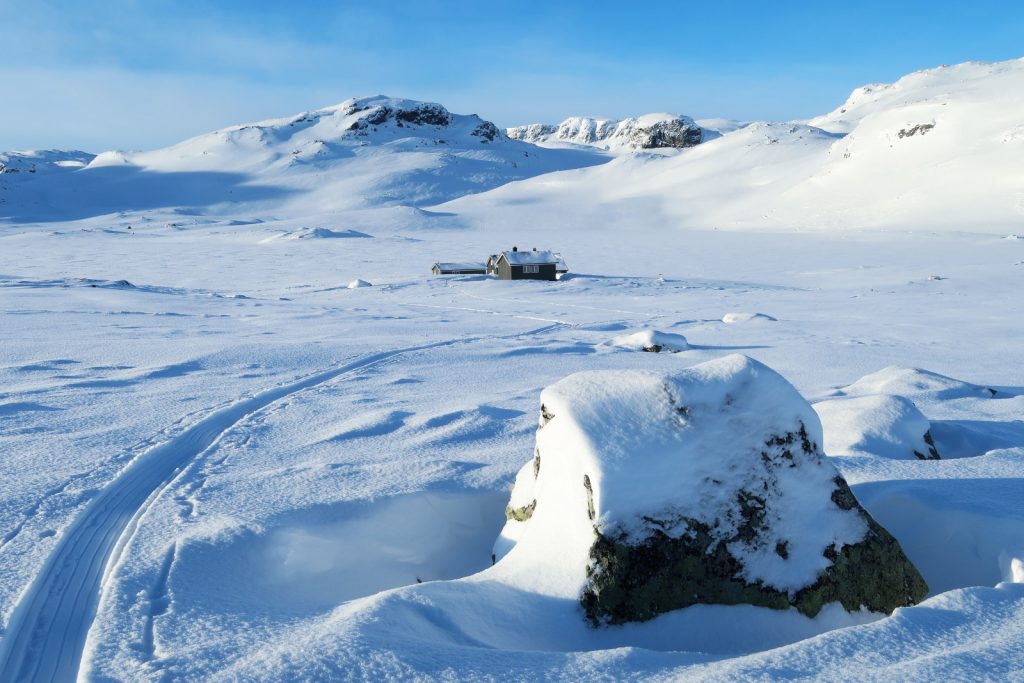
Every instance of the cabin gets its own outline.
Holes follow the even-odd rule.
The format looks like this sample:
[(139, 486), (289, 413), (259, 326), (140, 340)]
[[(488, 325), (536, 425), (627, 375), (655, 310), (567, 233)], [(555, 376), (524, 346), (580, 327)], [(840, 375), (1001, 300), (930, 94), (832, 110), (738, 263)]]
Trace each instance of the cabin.
[(497, 264), (500, 254), (491, 254), (488, 258), (485, 264), (486, 270), (486, 274), (491, 275), (498, 275)]
[(556, 280), (559, 257), (549, 251), (539, 251), (535, 249), (531, 251), (520, 251), (514, 246), (511, 251), (503, 251), (498, 256), (496, 267), (498, 278), (504, 280), (521, 280), (525, 279), (546, 280)]
[(444, 275), (448, 274), (465, 275), (482, 275), (487, 273), (487, 269), (485, 265), (478, 263), (460, 263), (436, 262), (433, 266), (431, 270), (434, 275)]

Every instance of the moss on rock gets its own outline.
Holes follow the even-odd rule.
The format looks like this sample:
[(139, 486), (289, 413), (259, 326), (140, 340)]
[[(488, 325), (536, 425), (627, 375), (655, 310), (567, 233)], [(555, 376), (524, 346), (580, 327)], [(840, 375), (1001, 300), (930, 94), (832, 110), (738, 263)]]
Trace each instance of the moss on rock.
[(531, 518), (536, 508), (537, 502), (538, 501), (534, 500), (527, 505), (516, 508), (512, 508), (511, 506), (506, 506), (505, 513), (506, 519), (520, 522), (524, 522)]

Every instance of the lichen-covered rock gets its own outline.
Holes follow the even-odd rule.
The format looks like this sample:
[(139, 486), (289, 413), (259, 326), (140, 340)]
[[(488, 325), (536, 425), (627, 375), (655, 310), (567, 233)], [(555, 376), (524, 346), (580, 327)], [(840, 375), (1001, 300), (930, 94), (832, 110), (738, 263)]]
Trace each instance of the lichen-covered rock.
[(586, 618), (595, 625), (647, 620), (667, 612), (698, 604), (747, 604), (776, 609), (794, 609), (812, 618), (827, 604), (837, 603), (852, 613), (863, 609), (881, 614), (920, 601), (927, 592), (926, 584), (893, 537), (862, 508), (841, 476), (821, 451), (821, 427), (813, 408), (780, 376), (755, 360), (735, 355), (673, 373), (597, 372), (575, 374), (544, 390), (535, 458), (519, 472), (508, 509), (515, 512), (529, 505), (530, 516), (511, 514), (494, 553), (521, 574), (547, 577), (550, 592), (575, 590)]

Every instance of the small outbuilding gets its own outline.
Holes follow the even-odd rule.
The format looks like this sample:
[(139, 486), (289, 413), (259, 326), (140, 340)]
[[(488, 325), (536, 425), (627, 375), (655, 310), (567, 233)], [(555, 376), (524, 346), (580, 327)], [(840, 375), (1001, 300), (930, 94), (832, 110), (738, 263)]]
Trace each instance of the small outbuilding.
[(556, 280), (560, 257), (549, 251), (539, 251), (535, 249), (531, 251), (520, 251), (515, 247), (510, 251), (503, 251), (498, 256), (496, 264), (496, 271), (499, 279), (508, 280), (534, 279), (539, 280)]
[(463, 275), (482, 275), (487, 273), (487, 269), (485, 265), (478, 263), (462, 263), (436, 262), (431, 269), (434, 275), (454, 274)]

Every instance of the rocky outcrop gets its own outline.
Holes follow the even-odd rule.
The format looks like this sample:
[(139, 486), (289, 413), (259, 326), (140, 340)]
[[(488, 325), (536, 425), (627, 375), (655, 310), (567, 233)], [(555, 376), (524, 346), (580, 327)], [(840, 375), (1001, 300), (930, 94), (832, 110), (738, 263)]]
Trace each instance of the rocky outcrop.
[(494, 553), (539, 575), (578, 571), (578, 597), (584, 616), (594, 626), (642, 621), (688, 606), (746, 604), (779, 610), (794, 609), (812, 618), (826, 605), (836, 603), (851, 613), (864, 609), (882, 614), (922, 600), (928, 587), (893, 537), (871, 517), (821, 450), (822, 430), (814, 410), (782, 377), (760, 363), (738, 354), (673, 373), (593, 372), (575, 374), (544, 390), (535, 458), (519, 472), (506, 515), (508, 521)]
[(640, 150), (693, 147), (717, 135), (711, 131), (705, 130), (688, 117), (668, 114), (650, 114), (639, 117), (619, 120), (572, 117), (558, 125), (534, 124), (506, 129), (510, 138), (522, 140), (536, 144), (558, 142), (595, 146), (611, 150)]
[(349, 107), (346, 113), (350, 115), (369, 112), (352, 123), (349, 130), (356, 131), (365, 130), (370, 127), (383, 125), (390, 122), (399, 127), (407, 125), (424, 126), (448, 126), (452, 121), (450, 113), (441, 105), (430, 103), (413, 103), (406, 107), (394, 107), (383, 104), (372, 104), (365, 102), (358, 101)]
[(919, 134), (923, 136), (935, 127), (935, 123), (925, 123), (923, 124), (917, 124), (910, 127), (902, 129), (898, 132), (897, 136), (901, 139)]

